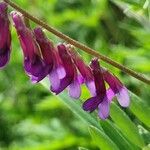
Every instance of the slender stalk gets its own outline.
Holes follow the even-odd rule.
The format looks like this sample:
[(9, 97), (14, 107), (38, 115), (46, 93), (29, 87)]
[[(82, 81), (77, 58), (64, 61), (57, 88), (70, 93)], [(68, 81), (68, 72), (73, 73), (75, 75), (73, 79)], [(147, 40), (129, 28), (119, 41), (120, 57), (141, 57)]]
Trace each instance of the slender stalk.
[(27, 12), (21, 8), (16, 4), (10, 0), (3, 0), (7, 3), (12, 7), (21, 13), (27, 18), (44, 28), (48, 31), (52, 33), (62, 39), (78, 48), (86, 52), (87, 53), (92, 55), (106, 62), (128, 74), (141, 81), (145, 83), (150, 85), (150, 79), (145, 77), (141, 74), (134, 71), (124, 66), (109, 58), (101, 54), (89, 47), (75, 40), (60, 32), (54, 28), (50, 26), (44, 22), (37, 18), (31, 15)]

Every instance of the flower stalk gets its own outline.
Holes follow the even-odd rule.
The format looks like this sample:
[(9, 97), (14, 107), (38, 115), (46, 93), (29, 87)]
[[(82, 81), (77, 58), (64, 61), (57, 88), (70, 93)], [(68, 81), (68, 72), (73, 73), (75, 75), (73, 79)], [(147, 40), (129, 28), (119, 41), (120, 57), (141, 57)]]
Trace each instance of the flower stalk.
[(113, 60), (101, 54), (89, 47), (75, 40), (60, 32), (54, 28), (50, 26), (44, 22), (30, 14), (21, 8), (16, 4), (10, 0), (4, 0), (5, 2), (15, 9), (21, 13), (27, 18), (39, 25), (46, 29), (48, 31), (52, 33), (58, 37), (73, 45), (78, 48), (86, 52), (87, 53), (92, 55), (96, 57), (113, 66), (121, 70), (125, 73), (126, 73), (131, 76), (145, 83), (150, 85), (150, 79), (146, 77), (142, 74), (136, 72), (129, 68), (124, 66), (125, 65), (120, 64)]

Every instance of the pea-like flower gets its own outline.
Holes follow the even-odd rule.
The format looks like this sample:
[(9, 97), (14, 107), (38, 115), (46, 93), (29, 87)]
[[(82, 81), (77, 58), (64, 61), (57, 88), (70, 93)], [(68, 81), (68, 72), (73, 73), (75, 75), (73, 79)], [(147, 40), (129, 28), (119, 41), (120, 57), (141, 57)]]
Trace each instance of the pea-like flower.
[(127, 88), (124, 86), (118, 78), (107, 70), (106, 69), (102, 69), (103, 71), (104, 80), (107, 82), (110, 88), (110, 90), (109, 88), (111, 94), (110, 94), (109, 98), (110, 96), (109, 100), (111, 101), (114, 96), (116, 95), (117, 99), (119, 103), (122, 107), (128, 107), (130, 102), (130, 100)]
[(11, 45), (11, 37), (10, 28), (10, 24), (8, 16), (8, 12), (7, 9), (8, 11), (7, 4), (5, 2), (1, 2), (0, 5), (0, 68), (1, 68), (5, 67), (7, 63), (8, 63), (10, 59)]
[[(59, 73), (62, 77), (63, 74), (64, 76), (63, 78), (59, 78), (59, 84), (58, 88), (54, 88), (52, 85), (51, 90), (57, 94), (58, 94), (63, 91), (66, 87), (68, 87), (69, 95), (74, 98), (79, 98), (81, 93), (80, 84), (78, 80), (78, 76), (77, 71), (75, 65), (72, 60), (69, 54), (65, 45), (63, 44), (59, 44), (57, 47), (59, 56), (61, 60), (61, 62), (63, 66), (63, 68), (65, 72), (65, 74), (63, 73), (61, 73), (62, 71)], [(51, 80), (53, 80), (52, 76), (50, 75)], [(57, 56), (58, 58), (58, 55)]]
[(54, 60), (54, 53), (53, 55), (54, 51), (53, 53), (54, 49), (54, 46), (52, 42), (47, 38), (42, 29), (43, 28), (38, 27), (34, 29), (34, 33), (36, 40), (38, 43), (40, 47), (43, 59), (45, 63), (46, 64), (48, 65), (50, 70), (49, 71), (51, 72), (53, 68)]
[(82, 82), (85, 83), (91, 94), (92, 95), (94, 96), (95, 94), (95, 90), (94, 79), (91, 69), (83, 60), (80, 55), (80, 54), (75, 51), (73, 46), (69, 45), (67, 45), (68, 49), (69, 52), (76, 66), (81, 74), (80, 80), (81, 82), (82, 84)]
[(38, 45), (36, 41), (33, 33), (26, 25), (24, 21), (23, 17), (20, 13), (13, 11), (11, 14), (12, 18), (14, 22), (14, 25), (17, 31), (21, 46), (23, 51), (24, 57), (24, 68), (26, 72), (30, 77), (32, 82), (35, 83), (41, 81), (44, 77), (48, 75), (49, 71), (49, 67), (50, 66), (46, 65), (41, 56), (40, 50)]
[(93, 59), (92, 60), (90, 66), (91, 66), (94, 78), (95, 88), (94, 87), (95, 91), (95, 95), (87, 100), (83, 103), (83, 108), (86, 112), (87, 111), (91, 112), (98, 108), (99, 113), (99, 117), (102, 119), (106, 119), (109, 115), (109, 101), (107, 95), (109, 93), (107, 93), (105, 84), (102, 72), (97, 58)]

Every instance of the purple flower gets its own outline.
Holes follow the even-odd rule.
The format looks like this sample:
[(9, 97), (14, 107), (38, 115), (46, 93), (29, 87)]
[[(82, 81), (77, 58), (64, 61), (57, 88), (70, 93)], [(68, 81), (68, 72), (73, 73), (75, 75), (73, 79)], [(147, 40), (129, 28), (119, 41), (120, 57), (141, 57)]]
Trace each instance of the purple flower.
[(36, 28), (35, 27), (34, 32), (35, 36), (38, 43), (41, 49), (41, 51), (43, 58), (44, 62), (48, 65), (49, 65), (50, 70), (51, 72), (53, 68), (54, 58), (54, 53), (53, 55), (54, 48), (53, 44), (46, 36), (43, 31), (40, 27)]
[(11, 39), (10, 26), (9, 17), (8, 19), (7, 4), (5, 2), (1, 2), (0, 5), (0, 69), (6, 66), (6, 65), (9, 61), (10, 60), (11, 44)]
[(107, 70), (106, 69), (102, 69), (103, 73), (104, 79), (108, 84), (110, 88), (109, 90), (111, 94), (110, 95), (109, 101), (111, 101), (114, 95), (116, 95), (119, 103), (122, 107), (128, 107), (130, 102), (130, 100), (127, 88), (126, 88), (116, 76), (112, 74)]
[(109, 113), (109, 101), (107, 95), (108, 94), (106, 90), (105, 84), (102, 72), (101, 71), (100, 65), (99, 64), (98, 59), (93, 59), (90, 66), (91, 66), (94, 78), (95, 88), (95, 96), (92, 97), (85, 101), (83, 105), (83, 109), (86, 111), (92, 112), (93, 111), (98, 108), (99, 112), (99, 117), (102, 119), (106, 119), (108, 117)]
[(23, 50), (24, 58), (24, 68), (26, 72), (30, 77), (32, 82), (35, 83), (41, 81), (44, 77), (48, 75), (49, 71), (49, 66), (45, 64), (41, 57), (41, 55), (39, 47), (32, 32), (29, 28), (27, 28), (24, 22), (23, 17), (20, 13), (12, 11), (14, 12), (11, 13), (14, 23), (14, 25), (17, 31), (21, 45)]
[[(72, 60), (70, 55), (69, 54), (65, 45), (64, 44), (60, 44), (57, 46), (58, 52), (58, 54), (56, 50), (55, 54), (57, 59), (61, 58), (59, 59), (62, 59), (58, 61), (60, 61), (59, 64), (57, 62), (57, 66), (62, 66), (60, 67), (55, 67), (51, 74), (50, 75), (50, 79), (52, 86), (51, 85), (51, 90), (57, 94), (58, 94), (63, 91), (66, 87), (68, 87), (69, 95), (74, 98), (79, 98), (81, 93), (80, 84), (79, 82), (76, 68)], [(56, 81), (56, 80), (53, 79), (57, 77), (57, 86), (55, 82), (55, 87), (52, 83)], [(62, 68), (58, 70), (57, 68)]]
[(82, 59), (80, 55), (80, 54), (77, 53), (71, 45), (67, 45), (68, 49), (69, 52), (74, 62), (82, 76), (82, 78), (79, 78), (82, 80), (83, 77), (83, 83), (85, 83), (90, 92), (93, 96), (97, 93), (95, 93), (95, 88), (93, 75), (90, 67), (87, 65), (85, 63)]

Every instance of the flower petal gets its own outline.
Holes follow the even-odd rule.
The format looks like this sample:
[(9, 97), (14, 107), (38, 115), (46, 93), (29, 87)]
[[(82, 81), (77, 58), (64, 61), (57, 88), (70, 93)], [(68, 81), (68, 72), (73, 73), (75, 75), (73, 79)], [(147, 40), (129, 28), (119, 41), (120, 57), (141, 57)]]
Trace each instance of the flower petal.
[(90, 92), (93, 97), (96, 96), (95, 82), (92, 80), (90, 81), (88, 81), (85, 83)]
[(111, 88), (109, 88), (106, 93), (108, 100), (110, 103), (112, 101), (114, 96), (115, 96), (115, 94)]
[(49, 75), (49, 79), (51, 84), (51, 89), (56, 90), (59, 88), (60, 84), (60, 80), (58, 74), (57, 69), (54, 69), (54, 71), (53, 69)]
[(10, 28), (10, 24), (8, 16), (8, 8), (6, 3), (4, 2), (0, 2), (0, 69), (4, 68), (9, 61), (10, 60), (11, 44), (11, 37)]
[(119, 104), (123, 107), (128, 107), (130, 102), (130, 100), (127, 88), (124, 86), (123, 85), (122, 90), (121, 88), (118, 94), (117, 93), (117, 97)]
[[(5, 67), (9, 61), (10, 57), (10, 50), (4, 50), (0, 50), (0, 70), (1, 69)], [(1, 53), (1, 51), (3, 51), (3, 53)]]
[(91, 112), (95, 110), (98, 106), (101, 101), (99, 97), (97, 95), (96, 97), (92, 97), (86, 100), (83, 104), (83, 109), (86, 111), (90, 111)]
[(77, 76), (78, 81), (81, 85), (82, 84), (84, 83), (84, 79), (82, 75), (80, 74), (78, 75)]
[(42, 28), (39, 27), (34, 29), (34, 34), (36, 38), (36, 40), (38, 43), (40, 47), (44, 62), (49, 65), (50, 69), (50, 71), (52, 71), (54, 62), (54, 54), (53, 50), (54, 52), (54, 47), (52, 42), (48, 39), (42, 29)]
[(72, 79), (73, 78), (69, 78), (67, 77), (66, 79), (66, 77), (62, 79), (61, 78), (59, 86), (56, 90), (56, 88), (54, 89), (52, 85), (51, 87), (51, 91), (55, 93), (55, 94), (59, 94), (61, 92), (71, 83)]
[(63, 66), (59, 66), (58, 70), (57, 68), (57, 74), (58, 72), (59, 79), (63, 79), (66, 75), (66, 74), (65, 70)]
[(75, 99), (78, 99), (80, 97), (81, 93), (80, 82), (79, 84), (78, 80), (74, 80), (68, 87), (68, 91), (70, 96), (71, 97)]
[(99, 109), (98, 113), (100, 118), (102, 119), (106, 119), (109, 115), (109, 106), (110, 104), (108, 100), (107, 101), (107, 97), (105, 97), (101, 103), (100, 103), (98, 107)]
[(71, 57), (76, 65), (79, 71), (84, 78), (86, 82), (87, 81), (94, 79), (93, 78), (92, 72), (90, 67), (84, 62), (82, 58), (78, 52), (74, 50), (74, 47), (68, 44), (67, 46), (67, 50), (68, 50), (71, 56)]

